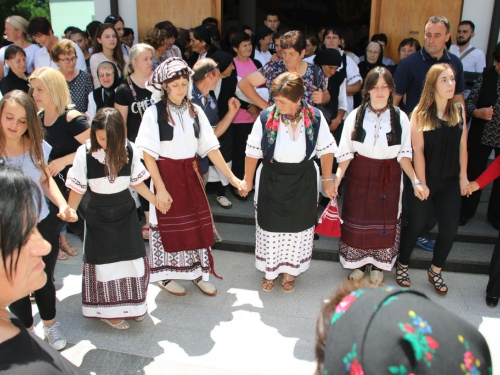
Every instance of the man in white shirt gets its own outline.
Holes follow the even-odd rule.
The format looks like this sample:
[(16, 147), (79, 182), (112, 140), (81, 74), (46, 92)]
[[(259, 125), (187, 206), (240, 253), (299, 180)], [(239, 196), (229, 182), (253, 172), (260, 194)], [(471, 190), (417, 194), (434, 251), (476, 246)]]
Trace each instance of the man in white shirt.
[(255, 40), (256, 44), (254, 52), (254, 58), (260, 62), (264, 67), (271, 59), (272, 55), (270, 51), (270, 46), (272, 42), (272, 38), (273, 32), (269, 27), (261, 25), (256, 28), (255, 35)]
[(464, 72), (471, 72), (482, 73), (486, 65), (485, 55), (483, 51), (476, 48), (471, 45), (471, 40), (475, 35), (475, 24), (471, 21), (465, 20), (459, 23), (457, 34), (457, 43), (451, 46), (449, 52), (457, 56), (461, 60)]
[[(49, 66), (55, 69), (60, 69), (54, 62), (51, 57), (51, 51), (55, 44), (59, 41), (58, 37), (54, 35), (50, 22), (45, 17), (34, 17), (29, 23), (28, 28), (28, 32), (41, 47), (35, 55), (34, 64), (35, 69), (47, 66)], [(76, 69), (83, 71), (87, 71), (84, 54), (75, 42), (69, 40), (75, 48), (77, 60), (76, 65)]]

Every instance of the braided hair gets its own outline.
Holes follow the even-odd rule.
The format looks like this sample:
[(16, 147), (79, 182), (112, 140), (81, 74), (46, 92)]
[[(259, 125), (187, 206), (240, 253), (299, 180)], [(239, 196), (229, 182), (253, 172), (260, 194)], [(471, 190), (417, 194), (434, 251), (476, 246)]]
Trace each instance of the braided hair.
[(391, 134), (392, 134), (391, 140), (388, 142), (390, 147), (396, 140), (395, 123), (395, 111), (393, 103), (393, 94), (395, 86), (391, 73), (384, 67), (375, 67), (367, 74), (362, 94), (362, 102), (358, 109), (356, 116), (354, 128), (351, 134), (351, 139), (357, 139), (359, 130), (363, 128), (363, 122), (366, 110), (370, 104), (370, 92), (376, 85), (380, 77), (383, 78), (390, 90), (390, 94), (388, 100), (388, 105), (390, 113)]

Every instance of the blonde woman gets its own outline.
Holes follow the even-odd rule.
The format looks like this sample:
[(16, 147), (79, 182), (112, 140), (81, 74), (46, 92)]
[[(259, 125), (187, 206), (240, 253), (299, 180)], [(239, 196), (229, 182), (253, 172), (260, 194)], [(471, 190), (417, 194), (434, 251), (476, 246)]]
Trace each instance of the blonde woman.
[[(71, 102), (71, 98), (67, 83), (62, 73), (53, 68), (43, 67), (34, 71), (29, 79), (33, 97), (39, 110), (39, 114), (45, 133), (45, 141), (52, 146), (48, 166), (50, 175), (53, 176), (61, 192), (66, 195), (65, 180), (69, 169), (73, 163), (78, 147), (90, 138), (90, 126), (85, 116), (73, 108), (74, 106)], [(64, 232), (60, 238), (60, 248), (70, 255), (76, 255), (76, 251), (68, 244)], [(83, 224), (80, 219), (78, 222), (70, 226), (74, 233), (83, 239)]]
[[(12, 42), (12, 44), (21, 48), (26, 52), (26, 71), (29, 75), (34, 69), (34, 61), (36, 53), (40, 48), (36, 45), (31, 43), (27, 38), (28, 34), (27, 27), (28, 29), (28, 21), (21, 17), (16, 15), (8, 17), (5, 21), (5, 28), (4, 33), (6, 36), (8, 41)], [(0, 64), (4, 68), (0, 70), (0, 79), (7, 75), (9, 68), (5, 63), (4, 55), (6, 50), (9, 46), (6, 46), (0, 49)]]
[(397, 264), (397, 282), (400, 286), (409, 287), (408, 265), (415, 242), (425, 227), (430, 206), (435, 206), (439, 230), (433, 253), (432, 263), (428, 270), (428, 279), (438, 294), (443, 295), (449, 291), (441, 275), (441, 270), (452, 247), (457, 230), (460, 214), (461, 198), (467, 191), (467, 131), (464, 125), (464, 110), (462, 105), (453, 101), (455, 86), (455, 72), (449, 64), (436, 64), (428, 71), (420, 101), (411, 116), (411, 128), (415, 171), (417, 178), (412, 185), (427, 185), (429, 192), (428, 200), (420, 200), (408, 193), (408, 226), (402, 231), (400, 254)]

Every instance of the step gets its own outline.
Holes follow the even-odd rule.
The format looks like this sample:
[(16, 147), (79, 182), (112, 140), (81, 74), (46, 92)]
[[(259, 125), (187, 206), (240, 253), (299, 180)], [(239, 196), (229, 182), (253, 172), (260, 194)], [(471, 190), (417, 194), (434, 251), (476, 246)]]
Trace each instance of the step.
[[(489, 244), (473, 244), (465, 242), (455, 242), (446, 263), (445, 270), (447, 271), (480, 274), (487, 274), (490, 261), (493, 250), (493, 246)], [(255, 250), (255, 226), (246, 224), (219, 222), (216, 225), (217, 229), (223, 240), (214, 245), (214, 249), (241, 252), (253, 253)], [(320, 236), (320, 240), (314, 241), (313, 255), (313, 259), (320, 260), (329, 260), (339, 262), (338, 243), (338, 239)], [(427, 269), (432, 259), (432, 252), (428, 252), (415, 247), (409, 267), (421, 269)]]

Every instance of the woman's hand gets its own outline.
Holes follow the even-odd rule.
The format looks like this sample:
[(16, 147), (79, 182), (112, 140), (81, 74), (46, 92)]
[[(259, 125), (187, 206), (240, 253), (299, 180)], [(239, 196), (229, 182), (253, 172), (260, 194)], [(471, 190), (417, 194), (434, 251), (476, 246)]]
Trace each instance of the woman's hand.
[(323, 104), (326, 100), (326, 96), (327, 92), (317, 88), (316, 86), (313, 86), (314, 91), (311, 96), (312, 101), (317, 104)]
[(493, 116), (493, 108), (491, 105), (490, 107), (486, 107), (474, 110), (473, 115), (475, 116), (474, 117), (482, 119), (490, 122)]
[(468, 197), (474, 192), (480, 189), (480, 188), (479, 184), (475, 181), (471, 181), (473, 182), (469, 182), (469, 183), (466, 187), (467, 193), (467, 197)]
[(239, 191), (246, 189), (246, 183), (236, 177), (236, 176), (233, 175), (228, 178), (229, 183)]
[(248, 107), (247, 111), (254, 117), (254, 122), (256, 119), (259, 115), (261, 111), (260, 108), (252, 104), (251, 103)]
[(244, 186), (245, 188), (238, 191), (239, 195), (242, 197), (246, 197), (248, 194), (253, 188), (253, 181), (245, 180), (245, 179), (243, 180)]
[(64, 206), (59, 207), (59, 212), (57, 215), (57, 217), (66, 222), (74, 222), (78, 221), (78, 216), (75, 210), (68, 205), (64, 205)]
[(334, 181), (337, 180), (336, 176), (334, 176), (333, 180), (330, 180), (322, 181), (323, 188), (325, 192), (330, 200), (337, 196), (338, 187), (336, 187)]
[(168, 193), (166, 189), (164, 190), (157, 190), (157, 192), (155, 198), (155, 206), (162, 214), (166, 214), (170, 209), (173, 202), (173, 200), (169, 193)]
[(428, 199), (429, 193), (430, 193), (429, 189), (425, 184), (421, 183), (414, 186), (414, 193), (416, 197), (423, 201), (424, 200)]
[(463, 196), (468, 195), (468, 190), (467, 188), (469, 184), (469, 182), (467, 178), (463, 177), (464, 178), (460, 178), (460, 185), (461, 195)]
[(338, 191), (340, 184), (342, 180), (340, 177), (336, 176), (334, 178), (333, 184), (335, 195), (336, 196), (338, 195)]
[(63, 158), (59, 158), (53, 160), (48, 164), (50, 175), (54, 177), (58, 175), (66, 166), (65, 161), (64, 163)]

